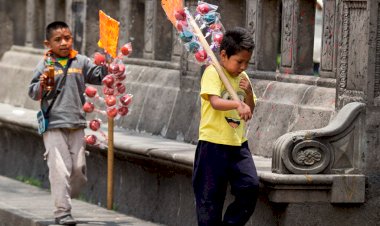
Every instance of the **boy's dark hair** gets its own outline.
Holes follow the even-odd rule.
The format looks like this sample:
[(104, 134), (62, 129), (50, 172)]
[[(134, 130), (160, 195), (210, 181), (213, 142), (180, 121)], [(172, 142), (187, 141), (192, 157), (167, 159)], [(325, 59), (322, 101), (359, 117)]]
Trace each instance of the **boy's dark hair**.
[(48, 40), (51, 38), (52, 34), (52, 32), (58, 29), (65, 28), (69, 28), (69, 26), (64, 22), (60, 21), (57, 21), (53, 22), (47, 25), (45, 33), (45, 37), (47, 41)]
[(247, 29), (240, 27), (236, 27), (234, 28), (226, 31), (223, 38), (222, 43), (221, 41), (220, 51), (225, 50), (228, 58), (233, 55), (241, 51), (242, 50), (246, 50), (250, 52), (253, 51), (254, 47), (255, 47), (252, 36)]

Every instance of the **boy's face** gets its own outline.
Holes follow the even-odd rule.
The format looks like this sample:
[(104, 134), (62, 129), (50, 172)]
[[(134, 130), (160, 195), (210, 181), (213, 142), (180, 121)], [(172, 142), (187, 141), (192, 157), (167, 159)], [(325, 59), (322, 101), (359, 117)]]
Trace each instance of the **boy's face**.
[(233, 76), (237, 76), (242, 72), (248, 67), (249, 60), (251, 59), (252, 54), (253, 53), (246, 50), (242, 50), (236, 54), (232, 55), (228, 58), (228, 57), (225, 50), (220, 51), (220, 57), (222, 66)]
[(60, 28), (53, 31), (51, 36), (49, 40), (45, 40), (44, 43), (48, 48), (52, 50), (53, 53), (59, 57), (67, 57), (69, 54), (72, 48), (73, 41), (72, 36), (70, 29), (66, 28)]

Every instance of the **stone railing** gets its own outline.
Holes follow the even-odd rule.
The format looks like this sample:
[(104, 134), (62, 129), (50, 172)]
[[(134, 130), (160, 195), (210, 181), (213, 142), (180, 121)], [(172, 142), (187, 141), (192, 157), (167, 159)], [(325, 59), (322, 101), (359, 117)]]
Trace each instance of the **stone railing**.
[[(329, 125), (320, 129), (297, 131), (285, 134), (278, 138), (274, 144), (274, 150), (272, 158), (272, 172), (280, 175), (270, 177), (266, 182), (272, 189), (271, 200), (277, 202), (329, 201), (333, 203), (363, 203), (365, 195), (365, 177), (363, 174), (365, 142), (362, 135), (364, 131), (365, 104), (354, 102), (344, 106), (329, 124)], [(293, 193), (297, 190), (297, 194), (289, 195)]]

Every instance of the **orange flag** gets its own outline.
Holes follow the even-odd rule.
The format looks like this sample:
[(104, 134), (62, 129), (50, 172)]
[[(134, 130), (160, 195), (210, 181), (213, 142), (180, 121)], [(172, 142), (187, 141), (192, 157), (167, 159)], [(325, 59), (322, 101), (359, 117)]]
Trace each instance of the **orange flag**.
[(100, 38), (98, 42), (98, 46), (103, 49), (114, 58), (117, 56), (117, 51), (119, 32), (119, 22), (107, 15), (101, 10), (99, 12), (99, 32)]
[(168, 18), (172, 23), (175, 27), (176, 21), (176, 19), (174, 14), (177, 10), (182, 9), (184, 8), (183, 4), (183, 0), (162, 0), (161, 3), (162, 7), (164, 10)]

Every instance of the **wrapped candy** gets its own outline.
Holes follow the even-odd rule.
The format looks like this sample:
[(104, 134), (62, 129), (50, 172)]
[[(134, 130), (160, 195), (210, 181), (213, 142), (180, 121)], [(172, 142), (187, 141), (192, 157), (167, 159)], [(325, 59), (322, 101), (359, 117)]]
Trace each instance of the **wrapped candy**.
[(101, 122), (101, 120), (99, 119), (94, 119), (89, 122), (89, 126), (91, 130), (96, 131), (100, 128)]
[[(208, 64), (211, 59), (203, 48), (197, 35), (195, 35), (194, 26), (189, 26), (192, 16), (189, 11), (185, 8), (177, 8), (174, 12), (174, 21), (172, 21), (179, 34), (179, 38), (184, 45), (186, 49), (189, 53), (193, 54), (195, 59), (199, 63), (204, 64)], [(218, 6), (207, 3), (203, 1), (198, 1), (196, 12), (195, 20), (201, 30), (205, 29), (205, 38), (211, 36), (211, 40), (210, 47), (212, 51), (216, 51), (220, 46), (223, 36), (224, 28), (220, 21), (220, 14), (216, 12), (218, 8)]]
[(127, 56), (132, 53), (132, 45), (131, 43), (127, 43), (123, 45), (120, 50), (122, 54), (122, 55)]
[(180, 39), (185, 43), (187, 43), (191, 41), (193, 39), (194, 35), (193, 33), (187, 30), (185, 30), (179, 34)]
[(196, 9), (197, 13), (202, 14), (200, 15), (204, 15), (210, 12), (214, 12), (216, 11), (218, 7), (215, 5), (210, 4), (202, 1), (198, 1), (198, 5)]
[(202, 49), (202, 50), (197, 51), (195, 54), (195, 59), (200, 63), (201, 63), (207, 60), (208, 56), (205, 50)]

